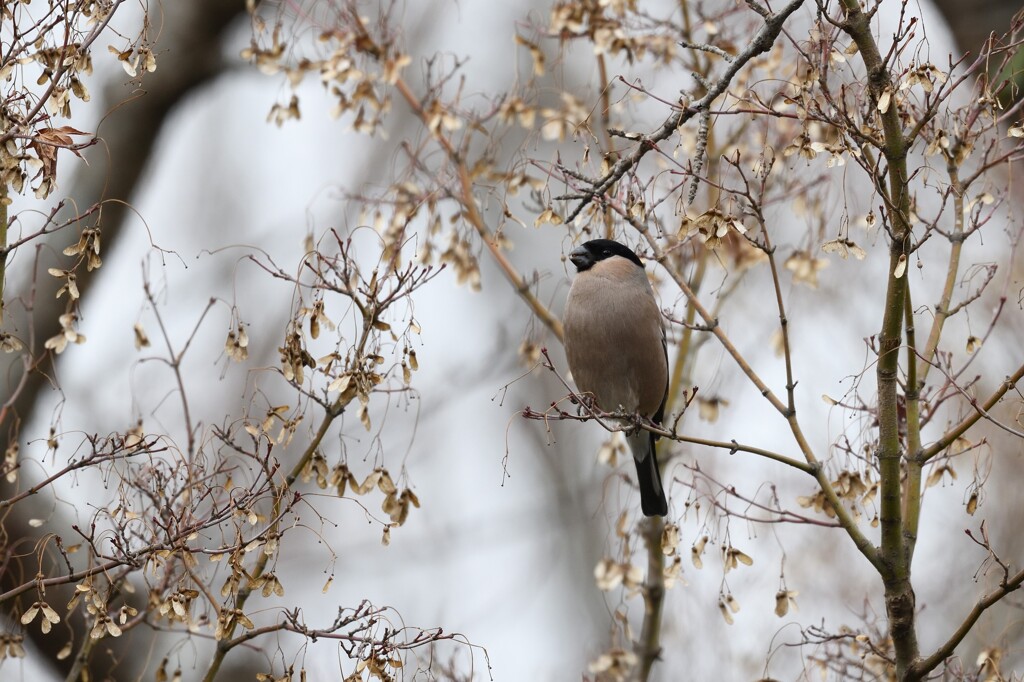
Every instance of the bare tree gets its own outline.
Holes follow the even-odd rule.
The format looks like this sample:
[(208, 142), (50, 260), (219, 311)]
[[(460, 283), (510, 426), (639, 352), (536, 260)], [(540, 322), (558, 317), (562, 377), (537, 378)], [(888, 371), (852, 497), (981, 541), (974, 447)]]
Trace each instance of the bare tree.
[[(11, 623), (2, 653), (23, 656), (21, 624), (63, 644), (54, 656), (74, 661), (68, 677), (78, 677), (106, 639), (135, 640), (148, 633), (196, 647), (203, 679), (214, 680), (242, 651), (259, 652), (263, 680), (306, 676), (305, 651), (318, 641), (332, 642), (345, 680), (489, 676), (487, 652), (447, 629), (408, 627), (396, 610), (368, 602), (341, 605), (327, 618), (293, 603), (283, 561), (307, 533), (330, 546), (331, 500), (356, 505), (387, 545), (421, 504), (408, 472), (388, 456), (387, 412), (414, 399), (420, 330), (415, 303), (441, 284), (440, 269), (474, 290), (494, 268), (535, 324), (516, 349), (528, 372), (514, 381), (548, 387), (542, 409), (508, 409), (520, 424), (549, 439), (604, 427), (609, 433), (596, 458), (618, 472), (624, 428), (659, 433), (671, 508), (667, 519), (640, 520), (630, 478), (610, 474), (602, 496), (610, 518), (608, 543), (591, 576), (608, 604), (607, 640), (589, 650), (588, 680), (679, 679), (674, 660), (698, 658), (702, 633), (725, 625), (750, 634), (728, 645), (758, 659), (763, 676), (851, 679), (1002, 679), (1024, 662), (996, 637), (969, 653), (964, 641), (993, 608), (1012, 608), (1024, 574), (1002, 539), (1014, 520), (986, 495), (994, 471), (1020, 449), (1019, 286), (1012, 273), (1022, 227), (1008, 188), (1024, 133), (1007, 74), (1020, 46), (1020, 18), (975, 59), (938, 58), (910, 2), (855, 0), (678, 4), (644, 7), (629, 0), (560, 2), (510, 29), (526, 68), (510, 88), (471, 80), (462, 54), (412, 52), (403, 26), (409, 7), (335, 0), (251, 5), (252, 41), (242, 55), (281, 87), (267, 121), (284, 127), (308, 115), (308, 83), (318, 83), (341, 124), (391, 147), (384, 176), (344, 193), (355, 227), (309, 230), (300, 259), (253, 248), (237, 261), (291, 296), (285, 322), (271, 332), (279, 361), (270, 367), (249, 357), (260, 314), (233, 295), (215, 291), (184, 334), (167, 320), (166, 291), (147, 273), (136, 341), (144, 361), (167, 368), (159, 404), (174, 405), (174, 420), (151, 419), (117, 433), (81, 433), (53, 423), (48, 438), (28, 441), (13, 428), (4, 471), (11, 487), (0, 508), (23, 511), (35, 497), (71, 502), (79, 476), (109, 484), (80, 507), (73, 531), (5, 539), (3, 600)], [(540, 256), (518, 250), (536, 228), (564, 246), (598, 235), (626, 240), (652, 261), (672, 348), (668, 416), (661, 424), (586, 407), (563, 372), (558, 293), (565, 279), (531, 271)], [(75, 95), (68, 54), (84, 54), (119, 2), (58, 19), (82, 21), (81, 34), (50, 51), (24, 48), (52, 69), (39, 88), (8, 94), (6, 192), (52, 192), (56, 161), (91, 138), (37, 118), (61, 82)], [(26, 339), (7, 331), (4, 346), (30, 372), (79, 343), (79, 274), (100, 267), (100, 231), (81, 227), (95, 204), (64, 223), (53, 218), (7, 242), (7, 254), (57, 230), (77, 230), (65, 263), (48, 271), (59, 284), (59, 332)], [(203, 346), (202, 331), (216, 315), (229, 320), (220, 371), (247, 377), (211, 424), (194, 413), (185, 365)], [(792, 624), (766, 636), (743, 621), (741, 575), (777, 576), (764, 611)], [(829, 567), (820, 620), (793, 615), (811, 564)], [(955, 547), (964, 560), (920, 570), (918, 545), (935, 537)], [(116, 57), (136, 73), (154, 58), (145, 25)], [(927, 611), (917, 595), (937, 584), (961, 585), (971, 596)], [(711, 594), (685, 611), (673, 597), (685, 576)], [(852, 600), (863, 604), (853, 624), (832, 617)], [(170, 656), (149, 666), (164, 680), (180, 665)], [(75, 590), (66, 607), (49, 596), (62, 584)], [(16, 5), (12, 27), (40, 21)], [(20, 378), (11, 384), (9, 406), (26, 390)], [(391, 136), (394, 115), (414, 123)], [(716, 660), (723, 678), (744, 672)], [(592, 84), (575, 78), (580, 65), (590, 69)], [(85, 631), (54, 629), (73, 618)]]
[[(3, 413), (9, 435), (4, 467), (2, 593), (8, 618), (0, 659), (25, 657), (24, 630), (34, 635), (42, 662), (53, 665), (70, 679), (109, 675), (112, 669), (151, 669), (159, 677), (173, 674), (174, 661), (148, 661), (146, 633), (193, 634), (217, 643), (207, 664), (210, 680), (221, 670), (226, 654), (265, 634), (296, 632), (303, 638), (336, 641), (367, 674), (403, 665), (403, 652), (462, 637), (439, 631), (392, 626), (393, 610), (366, 602), (338, 609), (337, 617), (322, 628), (307, 624), (297, 610), (263, 623), (252, 620), (241, 610), (252, 591), (271, 597), (284, 592), (272, 569), (300, 496), (289, 491), (298, 478), (320, 474), (319, 444), (351, 401), (361, 401), (360, 420), (369, 428), (368, 396), (400, 394), (417, 362), (412, 349), (387, 368), (369, 371), (395, 348), (377, 338), (389, 328), (389, 312), (434, 276), (430, 268), (389, 268), (362, 281), (349, 239), (325, 237), (325, 257), (310, 243), (309, 262), (322, 273), (310, 281), (308, 265), (292, 276), (268, 260), (260, 263), (269, 276), (288, 280), (298, 293), (282, 349), (283, 372), (299, 400), (322, 404), (321, 422), (288, 473), (282, 470), (275, 451), (285, 451), (304, 415), (289, 415), (284, 406), (261, 407), (256, 422), (231, 420), (246, 410), (242, 402), (210, 439), (202, 436), (191, 412), (181, 368), (196, 337), (189, 336), (182, 347), (161, 313), (161, 293), (147, 285), (144, 294), (165, 353), (150, 358), (166, 365), (179, 393), (183, 433), (148, 433), (142, 422), (123, 432), (103, 435), (64, 432), (55, 418), (47, 440), (24, 443), (20, 425), (30, 417), (41, 386), (57, 382), (51, 361), (86, 338), (76, 329), (83, 292), (101, 263), (101, 240), (116, 240), (133, 187), (149, 157), (158, 130), (174, 104), (221, 69), (219, 34), (241, 9), (230, 3), (181, 5), (160, 16), (155, 28), (143, 14), (139, 36), (124, 35), (110, 27), (121, 3), (79, 3), (69, 10), (56, 3), (41, 15), (24, 4), (4, 6), (3, 70), (10, 85), (4, 96), (3, 252), (8, 260), (40, 243), (25, 289), (3, 297), (20, 305), (6, 320), (3, 349), (14, 357)], [(74, 98), (88, 102), (93, 47), (110, 43), (114, 61), (134, 80), (157, 69), (156, 35), (164, 36), (159, 48), (173, 52), (160, 74), (146, 79), (147, 91), (130, 94), (119, 84), (110, 88), (103, 151), (66, 198), (57, 192), (57, 160), (95, 144), (98, 138), (58, 121), (71, 118)], [(337, 327), (324, 317), (325, 284), (350, 296), (339, 322), (355, 319), (360, 341), (350, 348), (340, 335), (333, 352), (319, 364), (337, 375), (314, 390), (307, 373), (315, 369), (301, 337)], [(378, 467), (359, 483), (343, 464), (335, 466), (329, 482), (339, 493), (361, 495), (384, 490), (384, 538), (419, 502), (408, 487), (397, 488), (386, 469)], [(89, 498), (90, 512), (64, 523), (52, 505), (63, 506), (81, 479), (117, 482), (107, 499)], [(223, 353), (238, 362), (247, 359), (247, 332), (235, 312)], [(25, 200), (9, 216), (10, 196), (33, 190), (37, 201), (59, 198), (39, 222), (39, 210)], [(44, 241), (66, 231), (75, 235), (52, 265)], [(137, 349), (151, 344), (142, 319), (136, 326)], [(378, 386), (397, 373), (399, 384)], [(252, 445), (237, 441), (242, 432)], [(71, 456), (58, 457), (70, 445)]]
[[(370, 135), (379, 131), (391, 106), (406, 106), (422, 120), (423, 133), (402, 147), (409, 160), (398, 183), (370, 204), (385, 241), (393, 250), (416, 234), (420, 259), (448, 261), (469, 284), (477, 283), (480, 257), (496, 263), (530, 311), (559, 339), (562, 329), (540, 282), (517, 271), (508, 258), (516, 223), (564, 230), (571, 241), (597, 233), (643, 244), (684, 308), (668, 313), (678, 350), (669, 401), (675, 418), (662, 425), (641, 424), (672, 441), (781, 464), (780, 476), (804, 476), (815, 491), (798, 499), (741, 490), (688, 465), (675, 521), (635, 525), (624, 516), (619, 532), (620, 550), (597, 567), (598, 586), (644, 596), (645, 616), (637, 638), (627, 628), (590, 669), (600, 679), (634, 675), (647, 680), (665, 646), (661, 638), (665, 583), (679, 578), (682, 522), (695, 521), (702, 530), (691, 552), (698, 568), (708, 541), (721, 544), (724, 573), (754, 561), (730, 539), (730, 520), (824, 526), (843, 534), (884, 585), (885, 626), (869, 623), (846, 635), (805, 629), (803, 643), (823, 652), (807, 659), (837, 674), (922, 679), (937, 671), (970, 678), (953, 654), (981, 615), (1024, 581), (980, 528), (968, 529), (994, 581), (939, 645), (922, 652), (911, 566), (921, 526), (924, 490), (956, 473), (955, 461), (974, 456), (976, 476), (965, 486), (965, 511), (976, 515), (987, 462), (986, 426), (1019, 435), (1013, 416), (994, 413), (1024, 374), (1018, 359), (987, 380), (966, 373), (983, 347), (995, 346), (1013, 281), (1004, 271), (1015, 253), (1020, 227), (1006, 211), (1005, 170), (1019, 157), (1019, 107), (1000, 108), (998, 97), (1011, 83), (988, 76), (985, 63), (1009, 64), (1017, 52), (1017, 23), (976, 60), (933, 64), (908, 3), (793, 2), (773, 6), (756, 3), (713, 9), (684, 3), (658, 14), (628, 2), (556, 3), (548, 19), (515, 36), (533, 59), (533, 75), (515, 89), (474, 106), (457, 61), (428, 57), (422, 83), (407, 76), (410, 63), (390, 13), (367, 18), (356, 4), (341, 3), (302, 17), (323, 30), (324, 48), (300, 61), (287, 60), (278, 22), (251, 56), (265, 68), (287, 70), (295, 80), (315, 72), (338, 101), (336, 112)], [(805, 424), (822, 419), (822, 410), (800, 405), (788, 290), (793, 284), (818, 288), (827, 264), (852, 257), (861, 268), (843, 267), (847, 280), (884, 283), (873, 302), (882, 321), (866, 344), (868, 359), (845, 396), (826, 399), (825, 412), (847, 412), (860, 426), (827, 445), (813, 443)], [(791, 444), (780, 450), (733, 437), (697, 437), (684, 427), (683, 416), (694, 400), (709, 422), (729, 403), (723, 396), (695, 393), (693, 371), (700, 353), (716, 344), (790, 432)], [(778, 317), (774, 338), (785, 380), (779, 389), (767, 377), (771, 362), (744, 350), (726, 316), (744, 280), (759, 281)], [(533, 89), (548, 69), (548, 44), (567, 60), (574, 42), (590, 46), (598, 76), (594, 94), (562, 89), (556, 103), (546, 102)], [(510, 167), (497, 166), (496, 143), (510, 126), (537, 130), (557, 151)], [(950, 347), (950, 323), (990, 304), (995, 309), (983, 330), (967, 334), (966, 354)], [(627, 415), (582, 414), (556, 401), (550, 409), (523, 413), (543, 421), (596, 419), (613, 432)], [(984, 232), (1006, 238), (1001, 267), (971, 246)], [(692, 74), (694, 85), (680, 96), (648, 84), (659, 74)], [(718, 607), (730, 624), (739, 603), (723, 580)], [(796, 595), (782, 574), (775, 612), (784, 617)], [(295, 96), (271, 113), (279, 123), (300, 116)], [(643, 106), (667, 111), (659, 126), (642, 128)], [(817, 308), (842, 306), (833, 284)], [(872, 25), (886, 8), (892, 34)], [(510, 200), (520, 186), (531, 189), (526, 201)], [(557, 372), (558, 364), (545, 354), (538, 365)], [(632, 562), (646, 546), (646, 571)], [(913, 302), (915, 287), (935, 303)], [(934, 267), (946, 273), (937, 283), (929, 275)], [(965, 249), (980, 261), (967, 266)]]

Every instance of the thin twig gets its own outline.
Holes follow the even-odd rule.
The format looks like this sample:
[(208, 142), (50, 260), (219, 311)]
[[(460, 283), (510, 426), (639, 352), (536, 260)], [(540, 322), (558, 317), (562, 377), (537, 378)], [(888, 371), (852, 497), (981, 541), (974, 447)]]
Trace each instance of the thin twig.
[(1000, 584), (999, 588), (981, 597), (947, 641), (940, 645), (933, 654), (917, 661), (912, 665), (910, 673), (916, 679), (922, 679), (952, 654), (956, 648), (970, 632), (985, 611), (997, 603), (1007, 595), (1019, 589), (1024, 582), (1024, 569)]
[(752, 40), (729, 64), (725, 72), (714, 82), (702, 98), (668, 117), (658, 129), (640, 140), (633, 152), (619, 159), (603, 177), (596, 181), (587, 195), (569, 214), (565, 221), (571, 223), (590, 202), (601, 196), (630, 170), (637, 166), (642, 158), (660, 142), (675, 134), (680, 125), (702, 112), (708, 110), (715, 99), (725, 92), (735, 76), (752, 59), (771, 50), (786, 20), (803, 5), (804, 0), (792, 0), (777, 13), (762, 15), (766, 20)]

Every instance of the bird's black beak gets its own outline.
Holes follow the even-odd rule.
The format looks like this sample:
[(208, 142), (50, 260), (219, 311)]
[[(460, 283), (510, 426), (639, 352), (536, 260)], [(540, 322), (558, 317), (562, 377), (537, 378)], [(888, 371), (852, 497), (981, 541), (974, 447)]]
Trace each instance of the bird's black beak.
[(569, 259), (575, 266), (578, 272), (582, 272), (593, 266), (594, 262), (592, 255), (583, 245), (572, 250), (569, 255)]

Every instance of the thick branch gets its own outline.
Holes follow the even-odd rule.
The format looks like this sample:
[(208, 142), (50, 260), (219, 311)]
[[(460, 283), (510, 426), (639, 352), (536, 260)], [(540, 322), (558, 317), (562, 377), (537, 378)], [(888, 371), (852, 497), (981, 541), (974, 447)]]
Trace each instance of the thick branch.
[(644, 524), (643, 533), (648, 559), (647, 577), (644, 589), (645, 612), (639, 642), (640, 663), (639, 682), (645, 682), (649, 679), (651, 671), (661, 652), (660, 635), (665, 592), (664, 573), (664, 554), (661, 548), (661, 538), (664, 527), (661, 517), (653, 517), (646, 520)]
[[(899, 105), (893, 102), (880, 113), (884, 138), (883, 154), (888, 166), (888, 195), (885, 208), (892, 228), (886, 295), (881, 328), (878, 338), (878, 362), (876, 367), (878, 399), (879, 443), (877, 453), (880, 471), (881, 571), (886, 593), (886, 605), (890, 631), (896, 653), (897, 677), (902, 680), (919, 653), (915, 621), (915, 597), (910, 581), (910, 566), (903, 535), (901, 476), (901, 448), (898, 395), (899, 350), (902, 336), (903, 315), (908, 293), (908, 278), (905, 273), (911, 239), (909, 179), (906, 158), (906, 142), (902, 130)], [(892, 79), (871, 31), (870, 19), (861, 9), (859, 0), (841, 0), (846, 16), (843, 28), (855, 42), (867, 70), (868, 88), (872, 103), (878, 103), (885, 93), (894, 91)]]
[[(920, 385), (917, 373), (916, 336), (911, 296), (909, 286), (906, 293), (904, 311), (907, 345), (907, 378), (906, 403), (907, 447), (908, 453), (918, 453), (921, 449), (921, 426)], [(910, 456), (906, 465), (906, 482), (903, 492), (903, 531), (905, 544), (906, 562), (911, 567), (917, 539), (922, 501), (922, 474), (923, 464), (918, 457)]]
[(964, 219), (964, 195), (965, 189), (959, 178), (958, 167), (954, 161), (957, 149), (954, 149), (947, 158), (947, 171), (949, 176), (953, 202), (953, 226), (950, 256), (946, 277), (940, 299), (935, 309), (935, 314), (926, 344), (917, 362), (917, 381), (915, 388), (920, 390), (924, 385), (940, 340), (945, 321), (949, 318), (952, 295), (959, 272), (959, 263), (963, 245)]

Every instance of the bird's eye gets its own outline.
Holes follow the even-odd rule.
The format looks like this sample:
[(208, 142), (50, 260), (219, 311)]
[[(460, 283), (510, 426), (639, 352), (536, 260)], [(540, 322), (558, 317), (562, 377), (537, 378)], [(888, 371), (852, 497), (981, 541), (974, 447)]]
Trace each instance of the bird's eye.
[(602, 251), (602, 255), (606, 257), (610, 257), (612, 254), (610, 250), (609, 249), (605, 249)]

